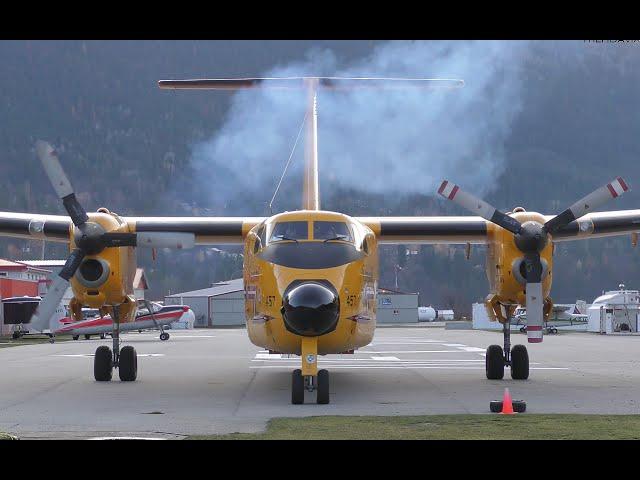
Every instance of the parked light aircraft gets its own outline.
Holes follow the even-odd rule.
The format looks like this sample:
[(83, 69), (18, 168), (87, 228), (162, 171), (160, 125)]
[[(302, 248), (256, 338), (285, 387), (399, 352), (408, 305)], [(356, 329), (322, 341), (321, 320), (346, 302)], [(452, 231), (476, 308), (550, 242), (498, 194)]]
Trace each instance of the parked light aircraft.
[[(153, 302), (145, 302), (144, 306), (139, 305), (135, 315), (133, 321), (120, 324), (120, 331), (139, 331), (153, 329), (160, 331), (160, 340), (165, 341), (170, 338), (170, 334), (164, 331), (164, 327), (179, 321), (193, 322), (195, 318), (193, 311), (187, 306), (179, 305), (163, 306)], [(99, 315), (77, 321), (68, 316), (60, 319), (57, 325), (52, 328), (52, 334), (57, 335), (71, 335), (74, 340), (80, 339), (81, 334), (87, 340), (93, 335), (100, 335), (103, 339), (105, 334), (112, 332), (113, 320), (110, 315), (103, 316)]]
[(486, 377), (501, 380), (508, 365), (513, 379), (526, 379), (529, 375), (528, 351), (524, 345), (511, 346), (508, 326), (517, 304), (527, 305), (529, 343), (542, 342), (542, 323), (552, 309), (551, 292), (554, 242), (633, 234), (640, 230), (640, 210), (593, 212), (607, 201), (624, 194), (630, 187), (619, 177), (574, 204), (558, 215), (544, 215), (518, 207), (505, 214), (446, 180), (437, 193), (472, 212), (473, 216), (357, 217), (321, 209), (318, 180), (317, 93), (323, 89), (376, 88), (462, 88), (462, 80), (303, 77), (305, 78), (160, 80), (159, 88), (229, 90), (245, 88), (303, 88), (307, 90), (305, 162), (301, 209), (265, 217), (123, 217), (104, 208), (90, 214), (80, 205), (52, 147), (39, 141), (36, 151), (69, 216), (0, 212), (0, 235), (68, 243), (71, 253), (64, 268), (53, 281), (32, 322), (47, 322), (70, 281), (75, 296), (70, 307), (76, 319), (83, 306), (95, 307), (113, 318), (113, 349), (100, 345), (94, 358), (94, 376), (97, 381), (109, 381), (116, 367), (123, 382), (137, 379), (137, 355), (132, 346), (119, 347), (119, 324), (134, 320), (136, 306), (132, 293), (136, 248), (153, 247), (189, 248), (195, 245), (244, 244), (245, 321), (249, 338), (254, 344), (274, 352), (300, 355), (302, 368), (292, 371), (291, 401), (295, 404), (304, 403), (304, 390), (317, 391), (317, 403), (329, 403), (329, 372), (318, 368), (318, 355), (337, 354), (364, 347), (372, 341), (376, 325), (376, 298), (378, 282), (378, 244), (487, 244), (487, 275), (491, 292), (486, 302), (491, 318), (503, 323), (503, 345), (489, 345), (486, 357)]

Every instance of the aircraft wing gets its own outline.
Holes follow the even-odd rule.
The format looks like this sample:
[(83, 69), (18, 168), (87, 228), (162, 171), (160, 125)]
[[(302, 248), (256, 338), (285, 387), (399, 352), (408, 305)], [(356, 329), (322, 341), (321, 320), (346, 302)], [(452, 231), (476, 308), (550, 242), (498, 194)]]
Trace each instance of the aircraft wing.
[[(362, 217), (356, 218), (373, 230), (381, 244), (487, 244), (487, 227), (490, 222), (479, 216), (415, 216), (413, 217)], [(622, 210), (591, 213), (583, 216), (556, 231), (553, 235), (553, 242), (605, 237), (629, 234), (640, 231), (640, 210)], [(554, 219), (554, 215), (545, 215), (546, 220)]]
[[(264, 217), (121, 217), (130, 225), (135, 232), (142, 233), (164, 232), (179, 233), (192, 233), (195, 237), (195, 243), (199, 245), (218, 244), (237, 244), (242, 243), (244, 237), (251, 228), (262, 221)], [(0, 212), (0, 236), (4, 236), (27, 239), (36, 239), (68, 243), (70, 238), (69, 233), (72, 225), (71, 220), (68, 216), (4, 212)]]

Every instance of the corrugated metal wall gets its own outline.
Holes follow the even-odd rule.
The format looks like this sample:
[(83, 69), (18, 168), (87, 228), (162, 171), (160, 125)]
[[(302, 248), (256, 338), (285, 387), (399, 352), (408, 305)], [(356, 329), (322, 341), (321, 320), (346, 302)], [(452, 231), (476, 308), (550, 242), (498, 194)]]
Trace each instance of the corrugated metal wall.
[(245, 325), (244, 295), (244, 291), (225, 294), (210, 298), (211, 324), (214, 326), (241, 325)]

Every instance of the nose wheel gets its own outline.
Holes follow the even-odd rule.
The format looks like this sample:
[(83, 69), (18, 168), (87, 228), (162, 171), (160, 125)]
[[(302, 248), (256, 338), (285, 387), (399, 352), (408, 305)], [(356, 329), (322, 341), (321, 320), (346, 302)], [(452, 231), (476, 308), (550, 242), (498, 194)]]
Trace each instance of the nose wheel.
[(302, 375), (302, 370), (297, 369), (292, 372), (292, 404), (304, 404), (304, 394), (305, 390), (311, 392), (316, 391), (316, 399), (318, 404), (329, 404), (329, 372), (325, 369), (318, 370), (317, 376), (307, 375)]

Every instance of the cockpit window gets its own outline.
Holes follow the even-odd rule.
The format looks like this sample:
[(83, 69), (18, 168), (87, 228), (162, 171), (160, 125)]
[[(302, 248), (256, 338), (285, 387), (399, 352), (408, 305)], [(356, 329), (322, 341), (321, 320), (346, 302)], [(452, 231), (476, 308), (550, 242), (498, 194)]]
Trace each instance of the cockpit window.
[(280, 222), (276, 224), (271, 234), (270, 242), (278, 241), (291, 240), (295, 241), (308, 239), (308, 227), (306, 221), (292, 221), (290, 222)]
[(351, 233), (346, 223), (342, 222), (328, 221), (314, 221), (313, 230), (314, 240), (340, 240), (350, 242), (352, 242), (352, 238)]

